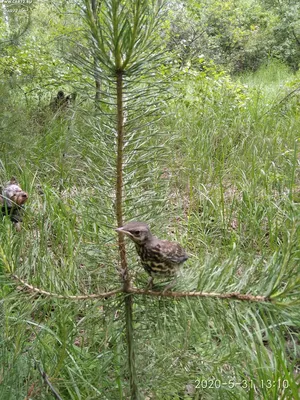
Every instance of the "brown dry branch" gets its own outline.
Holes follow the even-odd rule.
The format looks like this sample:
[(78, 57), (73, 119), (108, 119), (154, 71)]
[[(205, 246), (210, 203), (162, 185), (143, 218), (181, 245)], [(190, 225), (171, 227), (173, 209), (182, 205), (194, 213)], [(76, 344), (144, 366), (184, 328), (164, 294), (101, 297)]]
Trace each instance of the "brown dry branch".
[(135, 288), (130, 288), (127, 293), (131, 293), (139, 295), (148, 295), (156, 297), (168, 297), (172, 298), (191, 297), (217, 298), (224, 299), (232, 299), (244, 301), (255, 302), (271, 302), (270, 298), (266, 296), (256, 296), (248, 294), (243, 294), (236, 292), (225, 293), (207, 292), (183, 291), (184, 292), (165, 291), (159, 292), (151, 290), (142, 290)]
[(12, 275), (13, 278), (21, 283), (24, 287), (24, 289), (27, 289), (30, 293), (35, 292), (35, 293), (44, 295), (50, 297), (54, 297), (60, 299), (78, 300), (97, 299), (111, 297), (119, 293), (123, 292), (123, 289), (121, 288), (110, 291), (97, 294), (83, 295), (61, 295), (51, 292), (46, 291), (42, 289), (35, 287), (29, 284), (25, 281), (16, 275)]
[(223, 299), (231, 299), (243, 301), (254, 302), (270, 302), (272, 301), (270, 297), (257, 295), (257, 296), (249, 294), (243, 294), (236, 292), (223, 293), (211, 292), (207, 292), (185, 291), (181, 292), (169, 291), (163, 292), (165, 291), (142, 290), (134, 287), (129, 287), (125, 292), (124, 288), (115, 289), (111, 291), (96, 294), (84, 295), (61, 295), (51, 292), (46, 291), (42, 289), (32, 286), (16, 275), (12, 275), (13, 278), (21, 283), (28, 291), (37, 293), (38, 294), (42, 294), (49, 297), (54, 297), (60, 299), (79, 300), (98, 299), (111, 297), (122, 292), (125, 293), (137, 295), (144, 295), (156, 297), (167, 297), (172, 298), (193, 297), (214, 298)]

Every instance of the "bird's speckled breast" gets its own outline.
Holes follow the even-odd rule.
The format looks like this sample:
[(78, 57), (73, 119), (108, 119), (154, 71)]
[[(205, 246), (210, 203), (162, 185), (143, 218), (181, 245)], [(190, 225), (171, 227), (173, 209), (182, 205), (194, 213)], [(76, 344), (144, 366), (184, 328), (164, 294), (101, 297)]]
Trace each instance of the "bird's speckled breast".
[(155, 248), (145, 245), (137, 245), (136, 243), (136, 248), (137, 252), (141, 259), (142, 266), (149, 275), (160, 275), (164, 276), (168, 275), (171, 276), (176, 274), (179, 268), (179, 264), (175, 263), (170, 260), (162, 259), (163, 257), (161, 253)]

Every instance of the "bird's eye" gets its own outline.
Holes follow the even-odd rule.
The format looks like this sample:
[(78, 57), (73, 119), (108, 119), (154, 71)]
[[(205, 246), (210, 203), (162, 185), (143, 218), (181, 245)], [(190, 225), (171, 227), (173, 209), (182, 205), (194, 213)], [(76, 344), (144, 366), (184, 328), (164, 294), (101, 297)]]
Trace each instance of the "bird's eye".
[(133, 232), (135, 235), (139, 235), (140, 233), (141, 232), (137, 230)]

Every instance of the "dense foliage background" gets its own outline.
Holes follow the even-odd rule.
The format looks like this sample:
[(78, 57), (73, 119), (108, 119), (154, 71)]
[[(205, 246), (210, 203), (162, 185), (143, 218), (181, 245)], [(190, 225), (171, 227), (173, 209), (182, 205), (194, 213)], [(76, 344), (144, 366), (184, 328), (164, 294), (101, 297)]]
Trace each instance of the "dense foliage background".
[[(299, 171), (300, 3), (296, 0), (272, 0), (135, 1), (59, 0), (54, 2), (1, 2), (0, 37), (0, 181), (3, 185), (13, 174), (30, 196), (21, 232), (16, 232), (7, 217), (0, 224), (0, 399), (145, 399), (149, 400), (214, 399), (298, 399), (300, 382), (300, 280), (299, 217), (300, 188)], [(124, 216), (125, 220), (143, 220), (149, 223), (155, 236), (180, 242), (190, 255), (173, 291), (202, 291), (213, 296), (204, 298), (133, 297), (133, 331), (138, 395), (133, 395), (129, 380), (124, 293), (102, 299), (91, 296), (120, 287), (119, 260), (116, 232), (116, 99), (113, 66), (116, 36), (121, 44), (119, 50), (134, 56), (124, 68)], [(116, 34), (109, 23), (113, 6), (132, 19), (134, 4), (140, 4), (150, 10), (159, 8), (156, 24), (150, 24), (151, 10), (141, 14), (142, 26), (151, 26), (129, 50), (127, 18)], [(134, 247), (127, 244), (127, 258), (133, 286), (140, 288), (146, 287), (147, 276), (140, 266)], [(63, 109), (54, 110), (51, 103), (59, 90), (77, 94), (75, 102)], [(220, 298), (217, 294), (234, 293), (268, 296), (269, 302), (245, 302)], [(153, 51), (149, 56), (143, 43), (145, 39)]]

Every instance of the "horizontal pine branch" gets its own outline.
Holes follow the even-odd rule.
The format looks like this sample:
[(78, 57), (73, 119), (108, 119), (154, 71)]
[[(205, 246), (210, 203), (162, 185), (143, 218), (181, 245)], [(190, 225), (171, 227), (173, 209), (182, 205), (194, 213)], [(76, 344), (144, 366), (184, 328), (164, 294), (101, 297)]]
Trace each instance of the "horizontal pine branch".
[(98, 293), (100, 294), (78, 295), (62, 295), (44, 290), (33, 286), (29, 284), (25, 281), (16, 275), (12, 275), (12, 279), (13, 278), (18, 281), (23, 285), (23, 287), (19, 287), (20, 290), (24, 289), (32, 293), (34, 292), (35, 293), (49, 297), (54, 297), (60, 299), (78, 300), (97, 299), (106, 298), (111, 297), (119, 293), (123, 292), (123, 288), (116, 289), (108, 292)]
[(272, 302), (271, 298), (267, 296), (244, 294), (237, 292), (231, 292), (227, 293), (186, 291), (179, 292), (171, 291), (164, 291), (142, 290), (134, 287), (130, 287), (125, 291), (123, 287), (106, 292), (96, 294), (82, 295), (62, 295), (51, 292), (49, 292), (31, 285), (16, 275), (12, 275), (13, 279), (21, 283), (24, 286), (19, 289), (25, 289), (30, 292), (60, 299), (79, 300), (98, 299), (111, 297), (122, 292), (125, 293), (139, 295), (144, 295), (156, 297), (167, 297), (172, 298), (193, 297), (212, 298), (223, 299), (229, 299), (252, 302)]
[(257, 302), (271, 302), (270, 298), (266, 296), (243, 294), (236, 292), (223, 293), (211, 292), (181, 291), (183, 292), (168, 291), (164, 291), (160, 292), (151, 290), (152, 291), (146, 290), (142, 290), (135, 288), (129, 288), (128, 293), (140, 295), (148, 295), (156, 297), (160, 296), (163, 297), (179, 298), (184, 297), (196, 297), (211, 298), (228, 299), (232, 299), (244, 301)]

